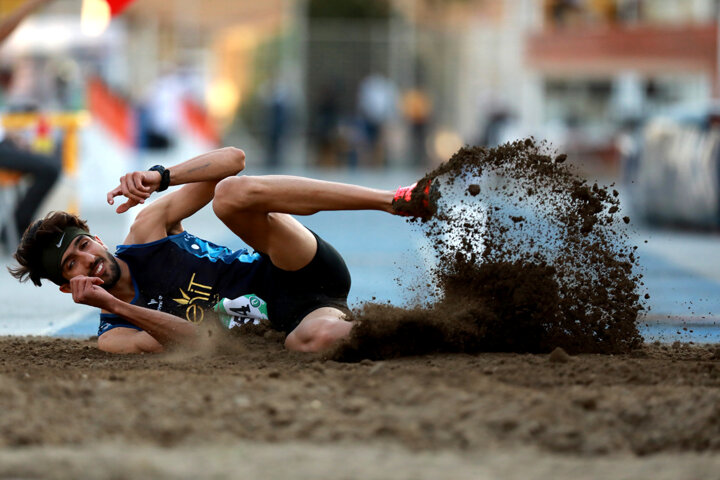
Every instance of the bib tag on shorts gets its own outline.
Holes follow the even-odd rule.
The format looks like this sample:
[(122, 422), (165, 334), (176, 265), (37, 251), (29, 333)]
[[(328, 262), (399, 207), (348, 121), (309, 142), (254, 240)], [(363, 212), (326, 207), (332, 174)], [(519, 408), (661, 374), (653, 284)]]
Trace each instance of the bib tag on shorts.
[(259, 324), (261, 320), (268, 320), (267, 303), (257, 296), (253, 294), (248, 294), (232, 299), (224, 298), (219, 301), (213, 309), (219, 316), (220, 321), (226, 328), (231, 329), (248, 323), (255, 324)]

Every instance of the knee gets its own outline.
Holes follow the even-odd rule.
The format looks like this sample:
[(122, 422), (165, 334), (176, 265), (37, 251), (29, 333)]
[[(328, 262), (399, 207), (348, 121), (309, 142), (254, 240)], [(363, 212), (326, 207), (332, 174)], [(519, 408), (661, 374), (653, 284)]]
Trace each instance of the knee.
[(301, 337), (293, 332), (286, 338), (285, 347), (290, 350), (309, 352), (320, 352), (328, 349), (344, 338), (346, 338), (351, 330), (352, 324), (344, 320), (329, 320), (320, 321), (315, 325), (311, 332), (307, 332)]
[(327, 321), (321, 324), (316, 331), (310, 343), (311, 350), (316, 352), (325, 350), (331, 347), (335, 342), (339, 340), (337, 332), (333, 327), (335, 322)]
[(260, 196), (262, 188), (258, 180), (254, 177), (240, 176), (238, 177), (229, 177), (218, 182), (215, 188), (212, 206), (215, 213), (220, 219), (237, 211), (250, 209), (257, 201)]

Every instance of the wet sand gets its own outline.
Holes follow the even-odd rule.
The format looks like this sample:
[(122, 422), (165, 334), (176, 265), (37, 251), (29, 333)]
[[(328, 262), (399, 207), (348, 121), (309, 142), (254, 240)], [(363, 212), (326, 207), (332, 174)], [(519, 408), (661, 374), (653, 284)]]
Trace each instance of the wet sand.
[(5, 337), (0, 342), (0, 478), (399, 478), (674, 478), (720, 478), (720, 347), (683, 344), (645, 346), (624, 355), (566, 355), (495, 353), (429, 355), (348, 364), (284, 351), (278, 334), (247, 334), (205, 353), (117, 356), (97, 351), (93, 341)]

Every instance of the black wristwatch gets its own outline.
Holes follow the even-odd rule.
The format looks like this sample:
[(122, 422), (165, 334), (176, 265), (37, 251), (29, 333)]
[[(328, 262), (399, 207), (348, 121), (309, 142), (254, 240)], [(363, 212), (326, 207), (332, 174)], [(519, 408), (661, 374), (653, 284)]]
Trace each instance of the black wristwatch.
[(157, 190), (159, 193), (167, 189), (170, 183), (170, 172), (165, 168), (161, 165), (156, 165), (148, 169), (148, 171), (156, 171), (161, 174), (161, 179), (160, 184)]

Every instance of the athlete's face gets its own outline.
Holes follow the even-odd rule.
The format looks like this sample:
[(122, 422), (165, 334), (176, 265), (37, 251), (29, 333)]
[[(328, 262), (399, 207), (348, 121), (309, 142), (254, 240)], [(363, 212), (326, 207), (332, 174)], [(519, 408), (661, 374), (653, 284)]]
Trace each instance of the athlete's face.
[(116, 259), (107, 250), (103, 243), (96, 237), (82, 235), (75, 238), (68, 247), (64, 254), (61, 262), (61, 266), (63, 275), (68, 281), (77, 276), (82, 275), (90, 277), (100, 277), (104, 282), (101, 286), (106, 289), (110, 289), (117, 284), (121, 274), (119, 265)]

